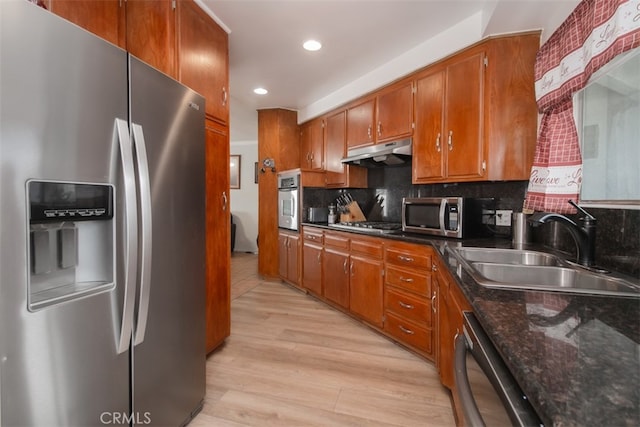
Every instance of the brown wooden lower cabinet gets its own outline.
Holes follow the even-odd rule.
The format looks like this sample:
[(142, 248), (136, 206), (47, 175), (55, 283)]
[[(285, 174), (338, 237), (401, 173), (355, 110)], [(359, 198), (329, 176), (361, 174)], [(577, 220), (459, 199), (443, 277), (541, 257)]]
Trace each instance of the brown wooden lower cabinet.
[(230, 334), (230, 232), (229, 175), (229, 152), (228, 129), (215, 122), (207, 120), (205, 128), (206, 148), (205, 162), (206, 166), (206, 249), (207, 253), (206, 278), (206, 352), (210, 352), (223, 342)]
[(441, 382), (446, 387), (452, 391), (454, 416), (457, 422), (462, 419), (458, 399), (458, 394), (455, 389), (454, 370), (455, 337), (463, 331), (463, 319), (462, 312), (473, 310), (455, 282), (438, 262), (434, 271), (434, 280), (438, 289), (438, 333), (437, 366)]
[(322, 263), (323, 261), (322, 244), (324, 240), (324, 233), (321, 229), (310, 227), (303, 227), (302, 232), (302, 279), (300, 283), (304, 288), (319, 296), (322, 295)]
[(325, 246), (324, 251), (323, 267), (324, 287), (324, 297), (333, 302), (346, 309), (349, 309), (350, 300), (349, 281), (350, 257), (348, 253), (342, 250)]
[(433, 304), (435, 297), (432, 281), (432, 263), (433, 249), (428, 246), (391, 241), (385, 244), (385, 311), (384, 330), (398, 341), (410, 347), (429, 359), (434, 360), (435, 319)]
[(278, 234), (279, 250), (279, 276), (284, 280), (295, 285), (298, 285), (300, 281), (300, 238), (297, 232), (290, 232), (282, 230)]
[[(472, 310), (470, 305), (440, 259), (436, 251), (430, 246), (305, 226), (303, 237), (304, 242), (303, 279), (304, 287), (320, 298), (364, 321), (377, 330), (425, 358), (435, 362), (443, 385), (454, 392), (453, 364), (455, 335), (462, 332), (462, 312)], [(454, 393), (454, 411), (459, 407)]]
[(382, 327), (383, 303), (383, 261), (361, 255), (352, 254), (350, 265), (350, 283), (349, 287), (350, 297), (350, 301), (349, 306), (351, 311), (368, 322), (378, 327)]

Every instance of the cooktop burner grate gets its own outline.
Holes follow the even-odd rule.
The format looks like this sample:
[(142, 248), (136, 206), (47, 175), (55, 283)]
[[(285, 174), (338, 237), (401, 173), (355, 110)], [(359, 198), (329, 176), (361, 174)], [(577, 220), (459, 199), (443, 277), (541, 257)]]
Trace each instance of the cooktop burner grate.
[(335, 224), (329, 225), (333, 227), (350, 230), (367, 232), (378, 233), (387, 233), (401, 230), (402, 227), (400, 223), (387, 222), (367, 221), (360, 222), (342, 222)]

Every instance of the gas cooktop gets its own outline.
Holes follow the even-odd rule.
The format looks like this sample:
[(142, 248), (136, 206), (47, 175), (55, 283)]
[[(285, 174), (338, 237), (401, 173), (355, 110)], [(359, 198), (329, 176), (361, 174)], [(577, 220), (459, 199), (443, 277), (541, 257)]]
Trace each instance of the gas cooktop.
[(370, 221), (363, 221), (359, 222), (342, 222), (335, 224), (330, 224), (329, 227), (353, 231), (366, 232), (374, 234), (384, 234), (393, 233), (401, 230), (403, 226), (399, 223)]

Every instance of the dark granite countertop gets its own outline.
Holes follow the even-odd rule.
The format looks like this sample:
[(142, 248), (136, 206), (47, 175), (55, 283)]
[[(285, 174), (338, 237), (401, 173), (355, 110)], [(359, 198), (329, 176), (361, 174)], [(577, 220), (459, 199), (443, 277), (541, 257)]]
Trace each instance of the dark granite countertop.
[[(511, 242), (505, 239), (482, 239), (466, 240), (440, 239), (411, 234), (398, 233), (379, 237), (435, 246), (471, 305), (478, 319), (514, 376), (545, 424), (556, 426), (640, 426), (640, 298), (630, 298), (553, 292), (491, 289), (478, 285), (446, 250), (445, 246), (511, 247)], [(324, 225), (306, 224), (334, 230)], [(531, 249), (542, 249), (532, 244)]]

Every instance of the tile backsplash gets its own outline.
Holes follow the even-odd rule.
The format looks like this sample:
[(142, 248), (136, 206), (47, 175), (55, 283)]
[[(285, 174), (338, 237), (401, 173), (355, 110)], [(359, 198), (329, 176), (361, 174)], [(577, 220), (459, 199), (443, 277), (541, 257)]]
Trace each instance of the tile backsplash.
[[(368, 189), (350, 189), (344, 190), (317, 188), (303, 188), (303, 221), (306, 221), (306, 212), (308, 207), (325, 207), (334, 202), (341, 193), (348, 192), (359, 204), (366, 216), (372, 208), (377, 194), (383, 197), (382, 221), (401, 222), (402, 197), (460, 196), (465, 197), (492, 197), (498, 199), (497, 208), (521, 212), (528, 181), (455, 183), (411, 185), (411, 164), (402, 166), (369, 169)], [(640, 278), (640, 210), (592, 208), (587, 210), (597, 219), (596, 260), (599, 266)], [(533, 241), (566, 252), (568, 257), (574, 257), (576, 253), (574, 239), (563, 226), (556, 223), (548, 223), (535, 228), (532, 233)], [(573, 220), (577, 220), (577, 215), (568, 215)]]

